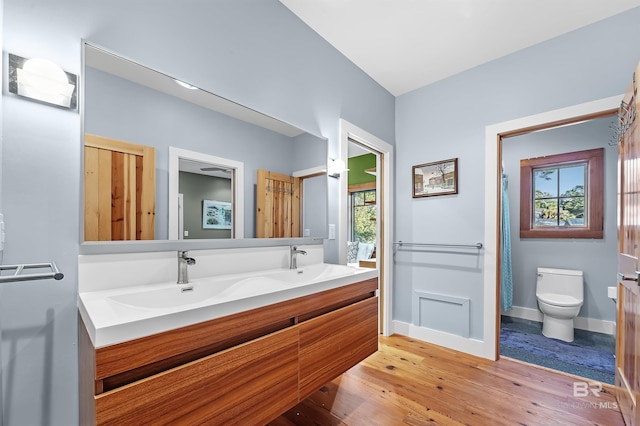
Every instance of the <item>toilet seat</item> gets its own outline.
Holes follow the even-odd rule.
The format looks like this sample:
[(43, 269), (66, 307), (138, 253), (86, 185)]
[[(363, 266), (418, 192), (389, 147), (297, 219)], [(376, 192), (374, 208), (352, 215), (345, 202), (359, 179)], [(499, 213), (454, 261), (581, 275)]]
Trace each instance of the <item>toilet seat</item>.
[(542, 294), (538, 294), (537, 297), (539, 300), (550, 305), (561, 307), (576, 307), (582, 305), (583, 301), (571, 296), (558, 294), (548, 293), (544, 293)]

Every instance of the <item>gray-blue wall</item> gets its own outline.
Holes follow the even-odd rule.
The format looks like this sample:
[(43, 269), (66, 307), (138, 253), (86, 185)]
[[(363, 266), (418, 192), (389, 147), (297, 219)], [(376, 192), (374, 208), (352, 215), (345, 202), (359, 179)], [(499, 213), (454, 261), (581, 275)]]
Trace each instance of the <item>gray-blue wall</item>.
[[(504, 170), (509, 178), (509, 194), (514, 295), (513, 305), (538, 310), (535, 292), (537, 278), (536, 267), (544, 267), (583, 270), (585, 284), (584, 301), (579, 316), (602, 320), (615, 321), (616, 315), (615, 304), (607, 296), (607, 287), (615, 284), (617, 265), (617, 166), (618, 153), (617, 146), (608, 146), (612, 136), (611, 125), (615, 118), (607, 117), (570, 126), (503, 139), (503, 158)], [(605, 147), (604, 170), (604, 239), (521, 239), (519, 235), (520, 195), (520, 160), (524, 159), (584, 150)]]
[(205, 217), (203, 210), (205, 200), (218, 201), (232, 203), (233, 196), (231, 179), (222, 178), (195, 173), (185, 172), (179, 172), (179, 178), (178, 193), (183, 194), (183, 230), (189, 235), (184, 235), (184, 239), (212, 239), (219, 238), (224, 239), (231, 238), (232, 229), (203, 228), (203, 221)]
[[(338, 118), (343, 118), (392, 144), (395, 134), (393, 97), (308, 27), (276, 0), (156, 1), (151, 3), (125, 0), (103, 2), (75, 0), (9, 0), (4, 2), (4, 51), (27, 57), (45, 57), (57, 63), (67, 71), (80, 74), (80, 45), (83, 38), (207, 90), (329, 139), (330, 156), (338, 153)], [(80, 114), (30, 102), (4, 94), (3, 99), (2, 205), (7, 227), (4, 263), (56, 262), (65, 275), (63, 281), (36, 281), (4, 285), (0, 302), (0, 323), (2, 327), (2, 357), (5, 425), (77, 425), (78, 390), (77, 333), (77, 258), (80, 238), (81, 146)], [(338, 183), (333, 179), (329, 189), (337, 197)], [(328, 220), (338, 223), (336, 214)]]
[[(398, 97), (396, 101), (396, 199), (395, 239), (404, 241), (471, 244), (484, 241), (485, 143), (485, 126), (496, 123), (624, 93), (630, 82), (640, 55), (640, 45), (624, 42), (640, 38), (640, 8), (627, 12), (515, 53)], [(470, 337), (483, 339), (483, 256), (401, 252), (395, 256), (395, 282), (393, 318), (411, 323), (412, 317), (413, 290), (418, 290), (470, 299)], [(411, 166), (455, 157), (459, 158), (459, 191), (458, 195), (411, 199)], [(446, 330), (452, 318), (443, 318), (440, 330)]]
[[(640, 39), (640, 8), (503, 58), (395, 99), (275, 0), (218, 0), (214, 2), (158, 0), (154, 2), (57, 0), (4, 1), (4, 51), (27, 57), (47, 57), (71, 72), (80, 73), (80, 39), (86, 39), (186, 81), (329, 139), (329, 157), (337, 155), (338, 119), (342, 118), (392, 144), (396, 141), (396, 240), (467, 243), (484, 240), (484, 127), (489, 124), (623, 93), (640, 56), (640, 47), (626, 41)], [(0, 311), (5, 425), (45, 424), (66, 426), (77, 424), (78, 378), (76, 310), (81, 180), (80, 115), (5, 95), (3, 101), (1, 204), (7, 225), (5, 264), (56, 260), (65, 274), (65, 280), (3, 285)], [(471, 297), (472, 337), (482, 337), (482, 258), (401, 253), (396, 257), (393, 317), (410, 322), (412, 287)], [(454, 157), (460, 157), (460, 194), (453, 196), (411, 199), (411, 165)], [(337, 197), (338, 180), (328, 180), (330, 196)], [(331, 213), (328, 221), (338, 224), (336, 213)]]

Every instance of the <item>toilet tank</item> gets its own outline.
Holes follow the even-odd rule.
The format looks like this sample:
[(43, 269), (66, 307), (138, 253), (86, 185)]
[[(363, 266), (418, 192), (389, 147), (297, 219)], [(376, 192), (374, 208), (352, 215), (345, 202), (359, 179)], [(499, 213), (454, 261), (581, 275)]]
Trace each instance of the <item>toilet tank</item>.
[(539, 267), (537, 270), (537, 276), (536, 295), (541, 294), (560, 294), (574, 297), (583, 301), (584, 294), (583, 275), (583, 271), (551, 268), (543, 268)]

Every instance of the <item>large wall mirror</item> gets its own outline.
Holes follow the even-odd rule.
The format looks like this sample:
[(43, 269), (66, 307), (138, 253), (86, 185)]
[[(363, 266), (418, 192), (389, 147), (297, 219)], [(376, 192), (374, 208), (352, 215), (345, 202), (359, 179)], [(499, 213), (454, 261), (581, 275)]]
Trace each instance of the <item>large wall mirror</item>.
[[(139, 161), (116, 160), (117, 155), (108, 151), (104, 157), (115, 175), (106, 179), (130, 181), (123, 190), (108, 189), (113, 203), (103, 202), (105, 209), (113, 208), (115, 195), (119, 190), (126, 199), (128, 193), (139, 204), (144, 192), (153, 210), (136, 213), (150, 219), (152, 230), (145, 233), (155, 240), (208, 239), (235, 239), (264, 237), (293, 238), (302, 237), (327, 238), (327, 140), (168, 76), (88, 42), (83, 42), (83, 128), (85, 180), (102, 181), (110, 172), (103, 171), (101, 155), (88, 161), (88, 141), (97, 140), (96, 146), (102, 147), (100, 140), (118, 147), (124, 146), (125, 155), (130, 146), (147, 148), (156, 161), (152, 173), (146, 173), (146, 186), (141, 186), (140, 179), (131, 178), (143, 167)], [(294, 211), (295, 233), (256, 235), (257, 212), (265, 209), (263, 198), (256, 192), (262, 187), (258, 181), (258, 170), (265, 170), (268, 176), (286, 176), (301, 183), (297, 192), (267, 182), (266, 189), (276, 195), (267, 199), (267, 209), (278, 211), (292, 201), (279, 195), (293, 195), (300, 208)], [(94, 195), (98, 190), (85, 187), (83, 220), (86, 227), (98, 215), (99, 203)], [(82, 241), (104, 241), (130, 239), (135, 227), (125, 231), (127, 238), (102, 236), (85, 228)], [(123, 216), (135, 219), (135, 210), (124, 201)], [(122, 219), (111, 217), (112, 224)]]

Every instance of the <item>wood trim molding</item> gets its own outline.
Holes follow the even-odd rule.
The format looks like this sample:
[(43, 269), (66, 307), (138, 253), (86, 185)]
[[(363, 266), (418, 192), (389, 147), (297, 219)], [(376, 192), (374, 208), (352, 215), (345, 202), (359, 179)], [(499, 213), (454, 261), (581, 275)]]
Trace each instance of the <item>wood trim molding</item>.
[(348, 188), (348, 192), (350, 193), (368, 190), (375, 190), (376, 188), (376, 182), (374, 182), (376, 181), (358, 184), (349, 185)]
[(84, 140), (84, 144), (85, 146), (114, 151), (140, 156), (144, 155), (148, 149), (155, 151), (155, 148), (138, 144), (131, 143), (124, 141), (92, 134), (85, 133)]
[[(521, 160), (520, 199), (520, 238), (578, 238), (603, 239), (604, 177), (603, 165), (604, 161), (604, 148), (587, 150)], [(584, 162), (588, 164), (587, 200), (588, 204), (587, 211), (588, 219), (586, 228), (562, 228), (562, 227), (547, 229), (534, 228), (532, 224), (531, 211), (532, 213), (533, 192), (532, 173), (535, 167), (540, 167), (561, 165)]]

